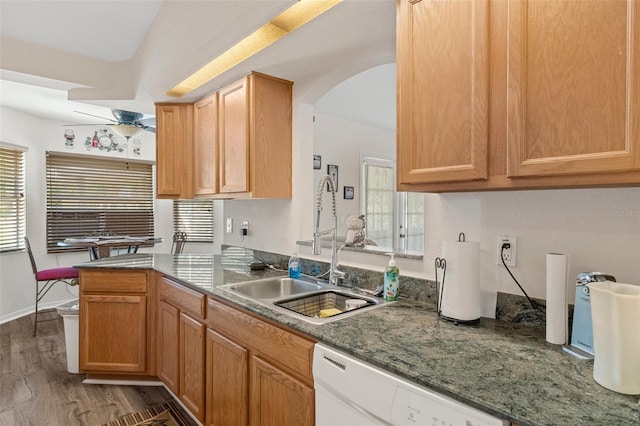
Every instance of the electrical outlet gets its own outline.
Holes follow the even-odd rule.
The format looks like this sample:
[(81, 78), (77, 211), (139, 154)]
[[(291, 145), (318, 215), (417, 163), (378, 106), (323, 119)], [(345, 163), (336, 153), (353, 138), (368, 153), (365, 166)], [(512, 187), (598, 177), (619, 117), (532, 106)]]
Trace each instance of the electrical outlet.
[(243, 237), (244, 236), (248, 235), (249, 223), (248, 221), (243, 221), (241, 226), (240, 229), (240, 233)]
[[(501, 258), (503, 256), (505, 264), (510, 267), (516, 267), (517, 249), (517, 238), (508, 236), (499, 236), (497, 242), (497, 265), (503, 265)], [(503, 244), (507, 244), (510, 246), (508, 248), (502, 249)]]
[(231, 218), (226, 218), (226, 233), (230, 233), (229, 234), (233, 232), (233, 219)]

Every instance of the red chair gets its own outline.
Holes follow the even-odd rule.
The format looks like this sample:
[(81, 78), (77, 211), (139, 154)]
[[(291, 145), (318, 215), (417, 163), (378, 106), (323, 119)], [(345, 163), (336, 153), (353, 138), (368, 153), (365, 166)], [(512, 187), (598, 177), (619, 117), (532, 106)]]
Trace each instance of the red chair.
[(38, 270), (34, 258), (28, 238), (26, 236), (24, 239), (27, 252), (29, 256), (36, 283), (35, 311), (34, 330), (33, 336), (35, 337), (37, 332), (38, 314), (38, 305), (40, 301), (56, 283), (61, 282), (71, 286), (78, 285), (79, 270), (72, 267), (62, 267), (42, 270)]

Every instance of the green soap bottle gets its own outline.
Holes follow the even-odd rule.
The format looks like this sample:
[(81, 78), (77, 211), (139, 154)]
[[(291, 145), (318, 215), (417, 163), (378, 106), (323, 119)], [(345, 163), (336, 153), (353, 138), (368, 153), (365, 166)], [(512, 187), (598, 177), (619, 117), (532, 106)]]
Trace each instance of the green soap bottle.
[(392, 257), (384, 271), (384, 292), (383, 296), (385, 300), (390, 301), (394, 301), (398, 299), (399, 279), (399, 267), (398, 269), (395, 259), (395, 253), (386, 253)]

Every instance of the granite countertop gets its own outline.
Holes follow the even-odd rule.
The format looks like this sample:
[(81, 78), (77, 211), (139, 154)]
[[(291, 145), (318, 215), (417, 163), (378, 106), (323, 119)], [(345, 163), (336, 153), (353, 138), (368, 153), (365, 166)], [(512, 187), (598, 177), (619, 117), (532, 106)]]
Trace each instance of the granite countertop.
[(522, 425), (640, 425), (639, 397), (620, 394), (601, 387), (592, 378), (593, 362), (579, 360), (546, 343), (543, 330), (483, 318), (478, 326), (457, 325), (438, 318), (433, 307), (416, 302), (402, 301), (323, 325), (313, 325), (225, 291), (220, 285), (285, 274), (276, 270), (250, 271), (243, 260), (211, 255), (185, 255), (135, 254), (103, 259), (76, 266), (85, 268), (154, 269), (179, 281), (188, 287), (223, 299), (262, 316), (286, 325), (317, 340), (415, 383), (445, 395), (495, 416)]

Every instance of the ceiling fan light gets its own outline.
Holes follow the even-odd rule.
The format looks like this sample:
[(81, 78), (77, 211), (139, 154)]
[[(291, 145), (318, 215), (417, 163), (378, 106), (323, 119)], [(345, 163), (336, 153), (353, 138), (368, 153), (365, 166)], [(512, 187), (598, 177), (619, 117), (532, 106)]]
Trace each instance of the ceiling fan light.
[(127, 139), (136, 135), (142, 131), (142, 128), (135, 125), (125, 124), (114, 124), (116, 125), (111, 125), (111, 127), (115, 133)]

